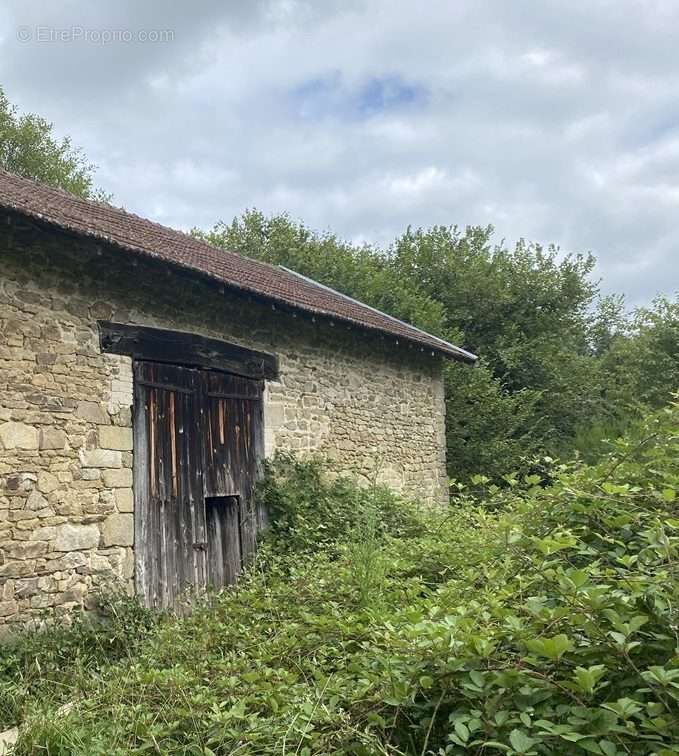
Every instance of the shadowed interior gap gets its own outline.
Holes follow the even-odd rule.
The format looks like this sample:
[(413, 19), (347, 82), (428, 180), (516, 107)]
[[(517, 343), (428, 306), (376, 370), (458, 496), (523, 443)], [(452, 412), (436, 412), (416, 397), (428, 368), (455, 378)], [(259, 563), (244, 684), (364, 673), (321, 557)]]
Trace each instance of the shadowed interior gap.
[(205, 506), (207, 533), (208, 582), (210, 586), (217, 589), (235, 583), (242, 568), (241, 515), (240, 498), (236, 496), (205, 497)]

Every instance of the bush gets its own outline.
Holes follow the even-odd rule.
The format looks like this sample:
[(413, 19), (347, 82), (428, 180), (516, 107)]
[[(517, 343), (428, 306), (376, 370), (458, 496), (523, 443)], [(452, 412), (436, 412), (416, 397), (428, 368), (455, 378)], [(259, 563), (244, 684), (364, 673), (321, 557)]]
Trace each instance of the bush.
[[(433, 753), (531, 753), (666, 754), (679, 752), (679, 659), (677, 652), (679, 525), (676, 508), (679, 420), (676, 407), (649, 420), (634, 437), (618, 442), (616, 452), (598, 466), (567, 472), (546, 490), (537, 485), (521, 492), (501, 493), (511, 510), (497, 521), (507, 540), (504, 559), (486, 560), (464, 575), (464, 584), (472, 584), (474, 575), (482, 578), (479, 594), (467, 603), (460, 603), (460, 584), (452, 581), (441, 586), (422, 620), (391, 639), (390, 670), (407, 680), (399, 703), (407, 719), (416, 721)], [(409, 751), (409, 739), (398, 741), (404, 750)], [(392, 651), (400, 644), (403, 650), (400, 656)], [(414, 694), (418, 680), (423, 690)]]
[(100, 668), (95, 678), (76, 680), (80, 698), (69, 715), (54, 718), (54, 703), (34, 704), (16, 754), (305, 754), (605, 754), (679, 754), (679, 618), (677, 611), (679, 544), (676, 492), (679, 485), (679, 407), (675, 406), (649, 419), (596, 467), (554, 468), (552, 485), (543, 487), (538, 475), (496, 492), (487, 507), (461, 496), (456, 510), (413, 517), (395, 498), (376, 491), (357, 491), (344, 481), (325, 482), (317, 466), (288, 461), (270, 475), (263, 493), (276, 513), (264, 560), (250, 569), (237, 587), (196, 608), (192, 616), (158, 623), (130, 655)]
[(267, 543), (278, 553), (315, 553), (322, 548), (329, 548), (340, 542), (353, 540), (357, 530), (365, 526), (367, 513), (374, 513), (374, 528), (378, 536), (389, 535), (403, 537), (421, 532), (423, 528), (422, 516), (416, 505), (402, 500), (386, 488), (377, 486), (358, 488), (346, 477), (331, 478), (320, 460), (300, 461), (290, 454), (279, 453), (272, 462), (267, 462), (265, 480), (259, 485), (258, 495), (269, 512), (270, 524)]

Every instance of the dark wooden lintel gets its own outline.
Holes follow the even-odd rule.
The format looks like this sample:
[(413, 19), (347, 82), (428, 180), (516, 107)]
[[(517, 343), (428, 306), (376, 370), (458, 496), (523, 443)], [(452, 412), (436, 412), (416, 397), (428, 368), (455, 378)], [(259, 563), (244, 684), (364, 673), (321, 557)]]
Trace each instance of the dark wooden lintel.
[(254, 379), (275, 379), (278, 374), (278, 360), (274, 355), (249, 349), (241, 346), (184, 332), (153, 328), (139, 325), (120, 324), (107, 321), (98, 321), (100, 345), (103, 352), (130, 356), (135, 359), (195, 367), (226, 372)]

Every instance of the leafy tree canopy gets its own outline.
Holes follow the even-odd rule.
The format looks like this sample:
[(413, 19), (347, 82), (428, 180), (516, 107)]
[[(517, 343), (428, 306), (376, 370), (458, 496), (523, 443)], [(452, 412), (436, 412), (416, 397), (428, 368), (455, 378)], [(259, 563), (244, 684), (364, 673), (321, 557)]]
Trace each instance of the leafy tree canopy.
[(11, 104), (0, 87), (0, 167), (14, 173), (67, 191), (83, 198), (103, 200), (108, 199), (107, 195), (94, 187), (93, 176), (95, 166), (88, 162), (80, 149), (74, 147), (70, 139), (66, 137), (59, 139), (54, 135), (53, 124), (36, 114), (19, 114), (16, 107)]
[(526, 466), (537, 452), (571, 456), (578, 450), (592, 460), (601, 452), (603, 439), (616, 437), (643, 406), (661, 407), (678, 384), (679, 304), (660, 299), (651, 307), (627, 313), (622, 297), (601, 297), (592, 273), (595, 261), (592, 255), (563, 255), (557, 250), (522, 241), (512, 247), (494, 241), (491, 227), (408, 229), (386, 249), (349, 243), (330, 233), (318, 234), (286, 214), (268, 216), (251, 209), (229, 224), (219, 222), (210, 232), (194, 232), (214, 244), (273, 264), (286, 266), (469, 349), (481, 356), (481, 364), (473, 370), (453, 364), (445, 368), (449, 472), (456, 477), (477, 473), (500, 475), (510, 468)]

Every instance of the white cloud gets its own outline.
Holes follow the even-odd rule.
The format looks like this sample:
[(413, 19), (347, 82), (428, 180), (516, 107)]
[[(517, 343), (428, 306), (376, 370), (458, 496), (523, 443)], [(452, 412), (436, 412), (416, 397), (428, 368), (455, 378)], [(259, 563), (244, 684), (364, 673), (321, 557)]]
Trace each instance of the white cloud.
[[(72, 137), (100, 167), (98, 181), (129, 209), (179, 227), (206, 226), (255, 206), (269, 212), (285, 210), (320, 229), (330, 228), (347, 237), (386, 244), (408, 225), (494, 223), (500, 236), (556, 243), (566, 250), (595, 252), (607, 290), (625, 291), (632, 301), (648, 301), (657, 291), (674, 292), (679, 278), (678, 234), (675, 221), (679, 192), (679, 59), (675, 53), (679, 5), (668, 0), (578, 0), (565, 6), (561, 2), (430, 0), (425, 6), (405, 0), (230, 0), (206, 0), (198, 5), (123, 0), (115, 4), (10, 0), (0, 14), (0, 60), (6, 92), (22, 109), (39, 112)], [(16, 27), (70, 28), (75, 25), (90, 29), (172, 30), (172, 42), (99, 44), (19, 42)]]

